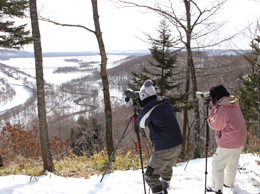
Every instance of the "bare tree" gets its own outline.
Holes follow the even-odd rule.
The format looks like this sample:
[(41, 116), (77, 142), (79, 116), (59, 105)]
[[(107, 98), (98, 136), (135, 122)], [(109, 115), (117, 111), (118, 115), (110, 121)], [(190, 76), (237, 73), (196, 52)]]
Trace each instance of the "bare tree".
[[(259, 105), (258, 108), (258, 113), (257, 126), (257, 130), (256, 130), (257, 132), (256, 133), (258, 138), (260, 138), (260, 72), (258, 72), (257, 78), (257, 82), (258, 98)], [(259, 20), (257, 20), (257, 26), (258, 32), (260, 31), (260, 27)], [(260, 56), (256, 56), (258, 57), (257, 62), (259, 65), (260, 61)]]
[(41, 20), (53, 23), (53, 24), (62, 26), (71, 27), (77, 27), (82, 28), (94, 34), (96, 37), (99, 47), (99, 49), (101, 57), (101, 73), (100, 73), (102, 81), (103, 87), (104, 102), (105, 106), (106, 126), (106, 140), (108, 156), (110, 157), (114, 151), (112, 133), (112, 114), (110, 96), (109, 88), (109, 84), (107, 74), (107, 57), (105, 48), (102, 36), (102, 34), (100, 26), (98, 10), (98, 0), (91, 0), (92, 4), (93, 14), (93, 18), (95, 27), (95, 31), (87, 27), (82, 25), (68, 24), (63, 24), (41, 17), (40, 18)]
[(106, 141), (107, 145), (108, 155), (110, 157), (114, 151), (113, 145), (112, 132), (112, 114), (110, 98), (109, 87), (106, 68), (107, 66), (107, 58), (104, 44), (101, 31), (100, 26), (98, 11), (97, 0), (91, 0), (93, 9), (93, 17), (95, 25), (95, 33), (99, 46), (99, 48), (101, 56), (101, 77), (103, 85), (103, 90), (105, 107), (106, 121)]
[[(157, 1), (157, 0), (149, 2), (149, 6), (147, 3), (142, 4), (143, 1), (138, 1), (138, 3), (128, 0), (115, 0), (117, 4), (124, 6), (144, 8), (145, 9), (156, 12), (156, 13), (170, 21), (175, 28), (178, 35), (181, 46), (185, 48), (187, 52), (187, 65), (189, 69), (187, 72), (190, 72), (190, 76), (192, 87), (192, 96), (194, 103), (194, 125), (195, 139), (197, 135), (200, 127), (200, 122), (199, 105), (197, 97), (196, 99), (197, 85), (197, 81), (195, 64), (193, 54), (193, 49), (203, 49), (207, 47), (215, 46), (228, 39), (221, 39), (210, 36), (219, 30), (224, 24), (224, 22), (220, 23), (213, 22), (213, 17), (227, 0), (217, 0), (211, 3), (207, 1), (196, 2), (192, 0), (175, 1), (169, 0)], [(197, 148), (194, 155), (195, 158), (199, 157), (199, 149)], [(189, 80), (186, 80), (186, 93), (189, 89)], [(184, 119), (185, 123), (187, 120), (187, 113), (184, 113), (185, 118)], [(207, 8), (205, 4), (208, 4)], [(182, 125), (186, 127), (186, 124)]]
[[(255, 31), (254, 36), (255, 38), (256, 36), (258, 37), (254, 39), (257, 40), (258, 44), (254, 46), (255, 50), (256, 64), (260, 64), (260, 51), (259, 44), (260, 40), (259, 42), (260, 36), (258, 34), (260, 31), (260, 22), (258, 18), (256, 20), (256, 27), (254, 31)], [(258, 110), (257, 125), (256, 134), (259, 139), (260, 137), (260, 73), (258, 68), (257, 74), (258, 72), (257, 77), (257, 82), (258, 98)]]
[(29, 2), (32, 32), (34, 45), (35, 64), (36, 74), (37, 89), (38, 109), (38, 117), (39, 121), (40, 137), (42, 154), (44, 166), (44, 170), (47, 170), (51, 172), (55, 171), (54, 165), (52, 159), (49, 142), (48, 133), (48, 129), (46, 117), (45, 98), (44, 84), (43, 73), (43, 67), (42, 54), (41, 41), (38, 21), (37, 6), (36, 0), (30, 0)]

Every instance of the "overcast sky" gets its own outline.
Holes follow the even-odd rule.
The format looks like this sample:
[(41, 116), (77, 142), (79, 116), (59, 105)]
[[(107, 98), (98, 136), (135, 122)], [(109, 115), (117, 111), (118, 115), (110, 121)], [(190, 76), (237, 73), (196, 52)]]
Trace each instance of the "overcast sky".
[[(149, 48), (148, 44), (143, 42), (138, 38), (145, 39), (143, 32), (150, 33), (154, 33), (161, 19), (158, 15), (151, 13), (145, 13), (135, 8), (125, 8), (119, 9), (115, 7), (115, 5), (108, 0), (99, 0), (98, 2), (101, 28), (105, 45), (106, 51), (129, 50), (145, 50)], [(98, 51), (98, 46), (95, 35), (83, 29), (57, 26), (50, 23), (40, 21), (40, 31), (41, 35), (43, 52), (83, 51)], [(78, 24), (83, 25), (94, 30), (91, 1), (89, 0), (37, 0), (39, 14), (45, 17), (58, 22), (68, 24)], [(225, 5), (224, 9), (220, 11), (222, 17), (229, 21), (229, 22), (222, 31), (226, 33), (231, 34), (246, 27), (248, 23), (254, 21), (260, 14), (260, 1), (250, 0), (230, 0)], [(235, 41), (239, 43), (239, 47), (248, 47), (248, 45), (243, 37), (241, 37)], [(33, 45), (28, 45), (23, 49), (27, 51), (33, 51)], [(199, 1), (210, 1), (208, 0), (196, 0)]]

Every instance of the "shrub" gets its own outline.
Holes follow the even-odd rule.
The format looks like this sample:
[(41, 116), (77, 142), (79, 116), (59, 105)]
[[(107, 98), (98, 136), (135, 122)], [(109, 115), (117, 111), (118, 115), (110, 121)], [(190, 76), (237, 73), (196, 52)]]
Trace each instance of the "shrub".
[[(34, 159), (37, 159), (41, 157), (41, 146), (39, 137), (38, 130), (35, 126), (30, 130), (25, 130), (22, 128), (18, 128), (17, 125), (12, 125), (9, 121), (3, 128), (0, 134), (0, 152), (2, 156), (3, 162), (8, 163), (14, 161), (19, 157)], [(53, 138), (50, 142), (50, 146), (52, 154), (56, 159), (60, 159), (60, 158), (65, 156), (68, 151), (68, 145), (69, 145), (68, 141), (61, 141), (57, 136), (53, 136)]]
[(12, 161), (14, 160), (16, 156), (22, 156), (28, 158), (38, 158), (40, 153), (40, 142), (39, 138), (37, 138), (38, 131), (36, 127), (35, 127), (31, 130), (26, 131), (22, 128), (18, 129), (16, 124), (13, 127), (9, 121), (3, 128), (0, 135), (0, 144), (1, 148), (0, 151), (2, 154), (4, 162), (5, 161)]
[[(253, 153), (260, 154), (260, 146), (259, 148), (260, 143), (260, 139), (253, 133), (251, 129), (249, 129), (248, 132), (248, 138), (246, 148), (246, 152), (249, 153)], [(253, 130), (254, 132), (254, 129)]]

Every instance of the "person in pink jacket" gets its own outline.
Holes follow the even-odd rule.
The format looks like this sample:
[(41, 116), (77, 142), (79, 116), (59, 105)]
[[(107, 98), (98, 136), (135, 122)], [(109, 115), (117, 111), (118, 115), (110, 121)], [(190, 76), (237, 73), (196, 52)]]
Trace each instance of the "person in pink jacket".
[[(213, 157), (212, 162), (212, 170), (211, 187), (207, 187), (207, 192), (214, 192), (218, 194), (222, 194), (223, 186), (232, 188), (234, 184), (239, 161), (239, 157), (246, 143), (247, 137), (247, 127), (243, 115), (239, 106), (239, 102), (237, 98), (229, 93), (223, 85), (219, 85), (211, 88), (210, 91), (210, 102), (213, 107), (210, 112), (207, 120), (210, 128), (215, 130), (215, 135), (216, 141), (218, 145), (216, 152)], [(223, 171), (226, 170), (226, 173)]]

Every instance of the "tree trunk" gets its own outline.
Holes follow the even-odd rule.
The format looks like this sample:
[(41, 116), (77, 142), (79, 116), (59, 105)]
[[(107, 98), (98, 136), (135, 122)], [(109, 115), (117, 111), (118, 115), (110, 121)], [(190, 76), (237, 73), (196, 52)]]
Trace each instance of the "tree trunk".
[(3, 167), (4, 165), (4, 164), (1, 154), (0, 155), (0, 167)]
[(106, 68), (107, 64), (107, 58), (105, 48), (102, 37), (102, 35), (100, 27), (98, 11), (97, 0), (91, 0), (92, 2), (93, 11), (93, 15), (95, 27), (95, 35), (97, 39), (101, 56), (101, 77), (103, 85), (103, 91), (105, 108), (106, 124), (106, 138), (107, 150), (109, 159), (114, 151), (112, 133), (112, 113), (111, 106), (109, 89), (109, 85)]
[[(186, 37), (186, 45), (185, 45), (187, 52), (187, 62), (190, 69), (191, 80), (192, 84), (192, 94), (194, 102), (194, 132), (195, 140), (196, 142), (196, 138), (199, 131), (200, 125), (200, 121), (199, 108), (198, 99), (196, 96), (197, 89), (197, 85), (196, 72), (193, 60), (192, 52), (191, 47), (191, 36), (192, 32), (191, 23), (191, 17), (190, 12), (191, 14), (190, 7), (190, 1), (188, 0), (184, 0), (186, 11), (187, 26)], [(198, 158), (199, 156), (199, 147), (198, 145), (195, 149), (194, 154), (194, 158)]]
[[(190, 69), (191, 73), (192, 89), (193, 89), (192, 92), (194, 103), (194, 134), (195, 142), (200, 129), (200, 120), (199, 107), (198, 98), (196, 97), (197, 87), (197, 81), (195, 72), (195, 68), (193, 62), (192, 54), (191, 53), (191, 49), (188, 53), (190, 53), (191, 54), (188, 54), (188, 62)], [(194, 153), (194, 158), (198, 158), (200, 157), (199, 150), (199, 146), (196, 146)]]
[(31, 0), (29, 1), (30, 5), (30, 12), (32, 31), (34, 46), (35, 63), (36, 75), (37, 88), (38, 110), (39, 128), (40, 132), (40, 136), (42, 155), (44, 166), (44, 170), (48, 170), (48, 171), (52, 172), (55, 170), (51, 155), (49, 142), (48, 135), (48, 130), (46, 118), (45, 99), (43, 71), (42, 52), (40, 34), (38, 20), (37, 7), (36, 0)]
[(258, 96), (258, 103), (259, 101), (258, 110), (258, 114), (257, 125), (257, 129), (256, 134), (259, 139), (260, 137), (260, 74), (258, 74), (257, 77), (257, 82)]
[[(182, 156), (184, 157), (188, 151), (188, 144), (187, 147), (187, 151), (186, 148), (187, 140), (189, 140), (188, 134), (187, 134), (188, 118), (188, 111), (186, 108), (183, 113), (183, 135), (184, 143), (182, 145)], [(187, 65), (186, 78), (186, 84), (185, 93), (187, 94), (189, 92), (190, 84), (190, 70), (188, 66)], [(189, 96), (187, 95), (186, 99), (184, 100), (187, 101), (188, 101)]]

